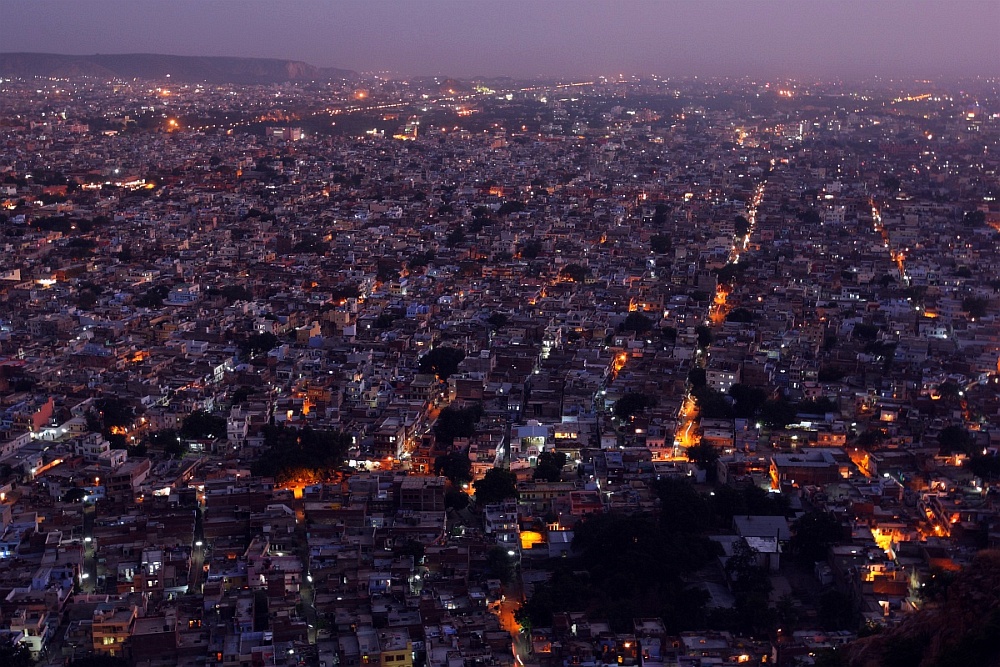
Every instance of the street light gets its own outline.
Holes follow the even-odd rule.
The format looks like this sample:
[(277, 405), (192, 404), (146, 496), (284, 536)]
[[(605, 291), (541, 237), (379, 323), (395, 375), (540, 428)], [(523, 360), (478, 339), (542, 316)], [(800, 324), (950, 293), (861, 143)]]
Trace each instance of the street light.
[(201, 547), (203, 546), (203, 542), (200, 540), (199, 540), (195, 542), (195, 546), (200, 548)]

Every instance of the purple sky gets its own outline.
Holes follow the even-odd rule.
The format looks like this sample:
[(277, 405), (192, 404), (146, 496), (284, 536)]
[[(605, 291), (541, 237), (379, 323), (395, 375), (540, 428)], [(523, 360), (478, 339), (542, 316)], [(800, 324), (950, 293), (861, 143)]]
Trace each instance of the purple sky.
[(362, 71), (387, 70), (403, 74), (558, 76), (628, 73), (676, 75), (865, 76), (1000, 75), (1000, 0), (987, 0), (377, 0), (0, 0), (0, 50), (85, 54), (133, 52), (287, 58)]

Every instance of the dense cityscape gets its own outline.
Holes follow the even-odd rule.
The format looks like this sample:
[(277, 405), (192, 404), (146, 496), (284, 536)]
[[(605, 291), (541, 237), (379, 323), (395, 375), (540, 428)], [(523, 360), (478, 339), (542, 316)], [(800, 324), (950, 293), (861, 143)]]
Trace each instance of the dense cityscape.
[(989, 665), (998, 660), (1000, 498), (1000, 100), (997, 80), (829, 82), (612, 76), (558, 80), (412, 78), (364, 75), (256, 85), (194, 82), (160, 78), (7, 77), (0, 79), (0, 639), (10, 640), (0, 664), (376, 667), (706, 667), (710, 665)]

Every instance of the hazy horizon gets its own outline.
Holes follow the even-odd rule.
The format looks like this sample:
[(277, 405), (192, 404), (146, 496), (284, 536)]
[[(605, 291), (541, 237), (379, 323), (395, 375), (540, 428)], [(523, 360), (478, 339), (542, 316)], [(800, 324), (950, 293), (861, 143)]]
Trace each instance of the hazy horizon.
[(825, 0), (759, 2), (672, 0), (536, 0), (470, 1), (446, 0), (365, 2), (358, 0), (300, 0), (272, 2), (257, 0), (91, 0), (81, 3), (46, 0), (6, 0), (0, 4), (0, 50), (92, 55), (96, 53), (159, 53), (175, 55), (281, 58), (365, 72), (389, 71), (403, 75), (554, 77), (613, 75), (817, 77), (825, 78), (997, 76), (1000, 71), (1000, 4), (991, 0), (957, 0), (947, 3), (894, 0), (871, 2)]

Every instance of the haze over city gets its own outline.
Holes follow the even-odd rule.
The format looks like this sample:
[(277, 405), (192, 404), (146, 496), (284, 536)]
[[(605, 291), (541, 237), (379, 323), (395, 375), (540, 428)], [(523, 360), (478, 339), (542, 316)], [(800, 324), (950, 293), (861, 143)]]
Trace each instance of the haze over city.
[(441, 1), (401, 2), (298, 0), (280, 3), (257, 0), (91, 0), (79, 3), (45, 0), (6, 0), (0, 4), (0, 42), (2, 50), (80, 54), (109, 53), (152, 53), (283, 58), (360, 71), (389, 71), (403, 75), (494, 76), (586, 76), (602, 74), (653, 74), (675, 76), (924, 77), (997, 75), (999, 64), (1000, 5), (989, 0), (919, 1), (910, 0), (854, 1), (839, 0), (754, 2), (674, 0)]
[(0, 1), (0, 667), (986, 667), (1000, 664), (1000, 56), (1000, 2), (418, 1)]

